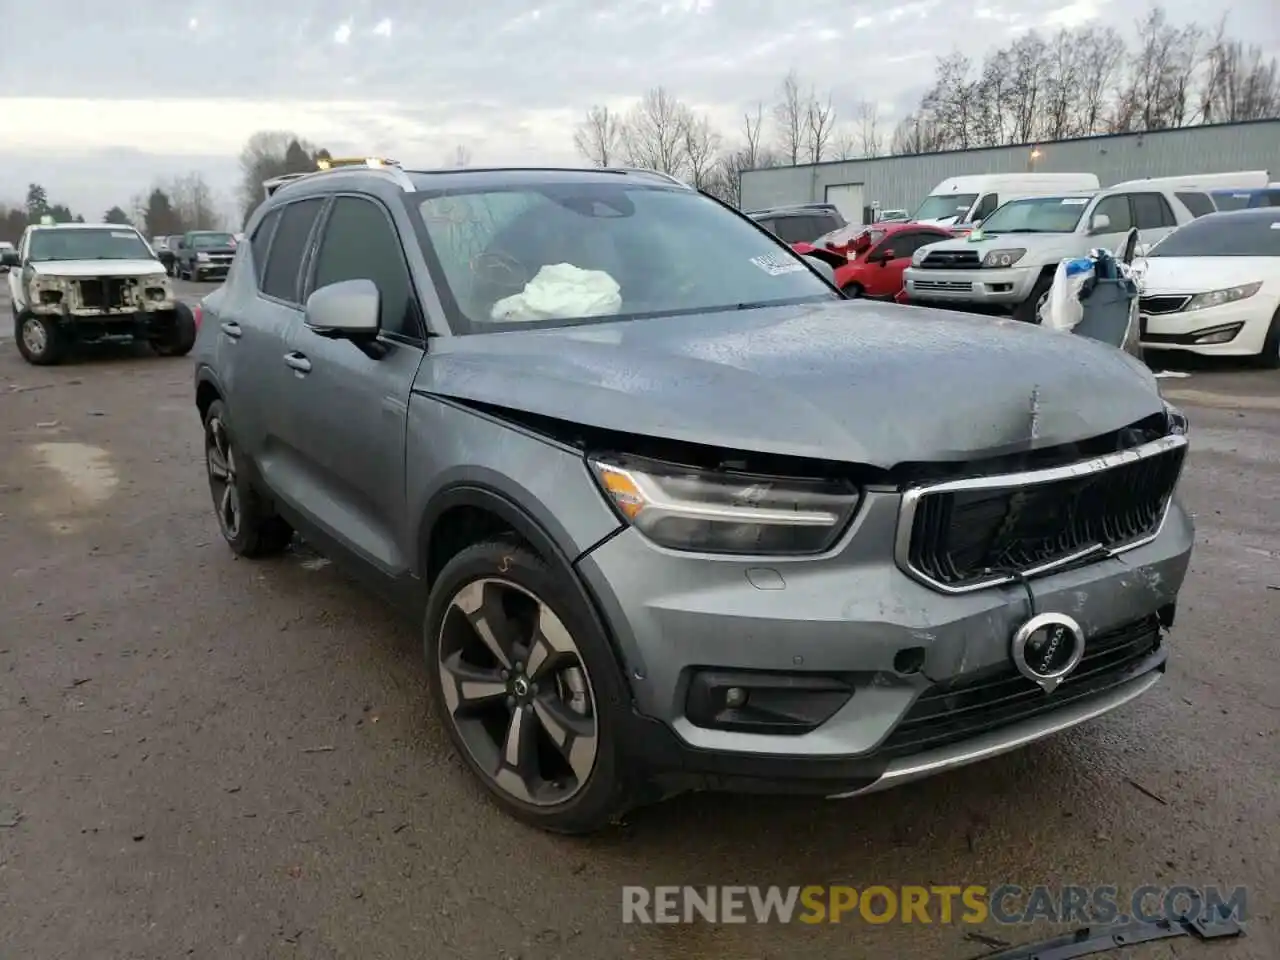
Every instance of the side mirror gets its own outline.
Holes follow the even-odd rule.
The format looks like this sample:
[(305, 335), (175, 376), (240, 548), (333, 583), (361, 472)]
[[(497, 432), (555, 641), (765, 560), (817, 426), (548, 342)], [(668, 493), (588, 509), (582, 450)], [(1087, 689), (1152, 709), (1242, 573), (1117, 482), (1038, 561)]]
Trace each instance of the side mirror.
[(894, 251), (891, 248), (880, 251), (876, 258), (881, 267), (886, 267), (889, 262), (894, 259), (896, 255)]
[(1111, 226), (1111, 221), (1109, 216), (1105, 214), (1095, 214), (1091, 221), (1090, 234), (1100, 234), (1108, 231)]
[(811, 253), (807, 253), (803, 255), (810, 265), (813, 268), (823, 276), (828, 282), (834, 286), (837, 284), (834, 267), (826, 260), (821, 256)]
[(314, 332), (322, 336), (358, 340), (367, 340), (377, 336), (380, 324), (380, 293), (376, 285), (368, 279), (354, 279), (331, 284), (317, 289), (309, 296), (305, 305), (305, 324)]
[(21, 266), (20, 256), (16, 250), (5, 250), (0, 255), (0, 265), (7, 267), (17, 267)]

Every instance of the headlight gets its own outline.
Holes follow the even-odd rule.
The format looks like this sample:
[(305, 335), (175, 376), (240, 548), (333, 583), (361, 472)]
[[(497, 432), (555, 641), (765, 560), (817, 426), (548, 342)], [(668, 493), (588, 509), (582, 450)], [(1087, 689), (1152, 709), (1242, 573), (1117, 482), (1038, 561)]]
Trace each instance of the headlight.
[(859, 503), (860, 490), (845, 481), (790, 479), (709, 471), (635, 458), (590, 459), (590, 465), (608, 499), (628, 522), (652, 542), (671, 549), (711, 553), (770, 555), (817, 554), (829, 548), (843, 531)]
[(1168, 428), (1170, 434), (1181, 435), (1189, 435), (1189, 421), (1183, 412), (1177, 407), (1171, 404), (1166, 401), (1164, 405)]
[(1262, 287), (1262, 281), (1251, 283), (1195, 295), (1182, 310), (1191, 311), (1220, 306), (1251, 297)]
[(1025, 255), (1026, 250), (1019, 248), (999, 249), (989, 251), (984, 258), (981, 266), (990, 268), (1007, 267), (1014, 265)]

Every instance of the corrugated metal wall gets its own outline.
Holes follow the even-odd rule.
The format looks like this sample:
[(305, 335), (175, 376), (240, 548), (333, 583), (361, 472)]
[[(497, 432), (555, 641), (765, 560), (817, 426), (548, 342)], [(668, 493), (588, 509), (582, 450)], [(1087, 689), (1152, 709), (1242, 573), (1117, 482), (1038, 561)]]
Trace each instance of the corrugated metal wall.
[(1004, 147), (913, 156), (879, 158), (750, 171), (742, 173), (742, 209), (749, 210), (791, 203), (825, 200), (825, 188), (830, 185), (863, 183), (865, 203), (879, 202), (881, 207), (915, 209), (933, 187), (948, 177), (972, 174), (1036, 171), (1096, 174), (1104, 186), (1143, 177), (1269, 169), (1272, 181), (1280, 180), (1280, 119), (1237, 124), (1223, 124), (1166, 131), (1094, 137), (1039, 145), (1040, 155), (1032, 162), (1030, 146)]

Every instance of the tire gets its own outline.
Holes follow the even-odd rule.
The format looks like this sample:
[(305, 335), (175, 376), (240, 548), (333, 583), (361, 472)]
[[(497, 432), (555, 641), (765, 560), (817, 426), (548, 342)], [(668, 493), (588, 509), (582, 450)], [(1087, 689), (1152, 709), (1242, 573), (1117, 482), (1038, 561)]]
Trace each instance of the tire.
[(1255, 357), (1255, 364), (1264, 369), (1280, 369), (1280, 310), (1278, 310), (1272, 319), (1265, 339), (1262, 351)]
[(38, 366), (49, 366), (58, 364), (64, 357), (67, 345), (65, 337), (57, 325), (48, 318), (35, 315), (27, 311), (15, 312), (14, 325), (14, 338), (20, 354), (30, 364)]
[[(591, 610), (564, 577), (522, 544), (494, 541), (468, 547), (448, 562), (432, 586), (424, 619), (424, 644), (432, 699), (457, 753), (502, 809), (526, 823), (552, 833), (581, 834), (598, 831), (628, 809), (631, 792), (619, 744), (622, 716), (631, 701), (613, 651)], [(513, 732), (525, 732), (524, 776), (505, 762)], [(503, 652), (499, 658), (473, 625), (479, 620)], [(542, 656), (551, 647), (537, 637), (553, 637), (558, 654)], [(474, 696), (466, 697), (458, 677), (466, 675)], [(492, 611), (482, 620), (476, 613), (485, 609)], [(576, 727), (579, 735), (570, 739), (569, 730)]]
[(292, 540), (293, 530), (282, 518), (275, 514), (253, 488), (227, 422), (225, 406), (221, 400), (214, 400), (206, 413), (204, 421), (206, 469), (215, 511), (223, 537), (236, 555), (248, 558), (263, 557), (283, 552)]
[(841, 289), (845, 296), (850, 299), (858, 299), (863, 297), (865, 292), (861, 285), (855, 282), (849, 284)]
[(1013, 318), (1018, 321), (1036, 324), (1040, 323), (1037, 312), (1041, 299), (1048, 293), (1052, 285), (1054, 277), (1052, 273), (1042, 273), (1026, 299), (1013, 310)]
[(161, 356), (170, 357), (186, 356), (194, 346), (197, 334), (197, 329), (194, 316), (189, 306), (179, 301), (175, 306), (172, 325), (160, 335), (152, 338), (150, 342), (155, 353)]

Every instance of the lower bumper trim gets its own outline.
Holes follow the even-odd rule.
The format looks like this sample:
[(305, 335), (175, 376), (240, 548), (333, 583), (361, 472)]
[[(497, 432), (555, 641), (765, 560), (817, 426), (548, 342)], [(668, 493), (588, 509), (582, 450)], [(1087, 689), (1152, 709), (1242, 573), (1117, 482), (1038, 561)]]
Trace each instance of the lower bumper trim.
[(891, 761), (876, 782), (843, 792), (829, 795), (828, 799), (841, 799), (876, 792), (1006, 753), (1105, 714), (1142, 695), (1159, 681), (1161, 672), (1153, 671), (1103, 693), (1044, 715), (959, 743)]

